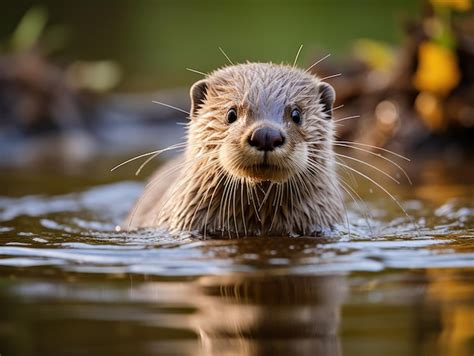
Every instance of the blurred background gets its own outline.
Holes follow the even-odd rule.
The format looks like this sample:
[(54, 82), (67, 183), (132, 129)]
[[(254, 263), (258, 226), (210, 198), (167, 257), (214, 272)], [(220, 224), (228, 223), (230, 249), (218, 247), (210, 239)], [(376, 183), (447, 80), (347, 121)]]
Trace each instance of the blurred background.
[[(419, 18), (421, 14), (421, 2), (411, 0), (367, 1), (360, 3), (348, 1), (183, 1), (156, 1), (150, 0), (128, 1), (101, 1), (83, 0), (70, 5), (58, 0), (35, 1), (3, 1), (0, 31), (4, 53), (29, 44), (38, 38), (43, 54), (45, 50), (59, 63), (66, 67), (78, 61), (94, 62), (99, 61), (109, 61), (119, 68), (120, 77), (113, 89), (117, 91), (142, 91), (189, 86), (197, 77), (184, 69), (191, 67), (207, 72), (226, 64), (225, 59), (216, 48), (220, 45), (237, 63), (248, 60), (255, 61), (292, 62), (301, 43), (305, 46), (300, 65), (309, 65), (318, 53), (331, 53), (337, 59), (343, 59), (350, 55), (355, 41), (361, 38), (369, 38), (392, 45), (401, 44), (404, 34), (401, 26), (405, 20)], [(16, 32), (22, 19), (26, 21), (22, 35)]]
[(338, 96), (337, 105), (345, 105), (338, 112), (340, 138), (391, 148), (399, 152), (427, 156), (441, 152), (457, 159), (465, 158), (471, 153), (474, 122), (473, 92), (474, 66), (473, 24), (470, 0), (457, 0), (323, 1), (144, 1), (82, 1), (71, 4), (55, 0), (37, 1), (6, 1), (2, 5), (0, 28), (0, 163), (17, 165), (22, 162), (40, 162), (66, 155), (69, 161), (81, 161), (97, 155), (138, 152), (151, 147), (163, 147), (179, 139), (184, 132), (175, 128), (174, 122), (187, 120), (180, 112), (151, 103), (156, 100), (184, 109), (188, 108), (188, 87), (202, 76), (194, 71), (206, 73), (229, 63), (217, 47), (222, 47), (234, 62), (265, 61), (292, 63), (299, 48), (304, 45), (297, 63), (306, 68), (323, 57), (331, 55), (311, 70), (321, 77), (332, 76), (328, 81), (335, 86)]

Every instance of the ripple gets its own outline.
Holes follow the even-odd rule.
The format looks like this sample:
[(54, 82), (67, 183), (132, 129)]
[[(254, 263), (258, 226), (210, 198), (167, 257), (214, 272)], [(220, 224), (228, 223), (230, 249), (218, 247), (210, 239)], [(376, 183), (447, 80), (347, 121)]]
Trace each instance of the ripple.
[(130, 182), (121, 182), (92, 188), (82, 193), (58, 196), (30, 196), (19, 198), (0, 198), (0, 222), (6, 226), (1, 226), (0, 266), (18, 268), (34, 268), (39, 271), (45, 266), (72, 273), (111, 274), (127, 273), (160, 276), (189, 276), (220, 275), (232, 273), (267, 272), (278, 274), (324, 275), (329, 273), (374, 272), (387, 269), (466, 268), (474, 267), (474, 249), (472, 229), (472, 210), (454, 199), (438, 207), (429, 219), (425, 218), (430, 209), (417, 200), (410, 200), (407, 209), (417, 222), (417, 227), (405, 216), (396, 216), (387, 221), (387, 215), (370, 206), (374, 213), (370, 220), (353, 208), (348, 211), (349, 227), (340, 225), (340, 235), (332, 238), (252, 238), (237, 240), (198, 240), (187, 237), (175, 238), (161, 230), (115, 231), (114, 227), (123, 217), (141, 190), (141, 184)]

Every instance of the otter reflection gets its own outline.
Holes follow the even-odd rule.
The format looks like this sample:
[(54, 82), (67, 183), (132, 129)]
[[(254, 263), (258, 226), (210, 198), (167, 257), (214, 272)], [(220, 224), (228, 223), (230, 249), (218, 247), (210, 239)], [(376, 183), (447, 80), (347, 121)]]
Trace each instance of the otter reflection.
[(199, 283), (202, 295), (200, 310), (192, 320), (192, 326), (201, 336), (201, 353), (205, 355), (224, 355), (228, 354), (257, 355), (270, 354), (277, 355), (308, 354), (341, 355), (341, 350), (337, 333), (340, 316), (340, 306), (345, 297), (347, 288), (345, 278), (341, 276), (246, 276), (212, 277), (203, 277)]

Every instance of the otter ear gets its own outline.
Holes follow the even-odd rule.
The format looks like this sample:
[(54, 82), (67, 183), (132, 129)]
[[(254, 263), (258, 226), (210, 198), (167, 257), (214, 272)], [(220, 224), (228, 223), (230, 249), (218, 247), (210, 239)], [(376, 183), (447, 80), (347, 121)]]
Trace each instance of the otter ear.
[(322, 112), (325, 113), (327, 119), (332, 119), (332, 111), (336, 96), (335, 91), (333, 87), (327, 83), (323, 82), (319, 82), (319, 88), (320, 104), (322, 107)]
[(205, 99), (208, 87), (208, 80), (204, 79), (193, 84), (193, 85), (190, 90), (191, 103), (191, 107), (190, 116), (192, 118), (196, 116), (198, 111), (200, 107), (203, 103)]

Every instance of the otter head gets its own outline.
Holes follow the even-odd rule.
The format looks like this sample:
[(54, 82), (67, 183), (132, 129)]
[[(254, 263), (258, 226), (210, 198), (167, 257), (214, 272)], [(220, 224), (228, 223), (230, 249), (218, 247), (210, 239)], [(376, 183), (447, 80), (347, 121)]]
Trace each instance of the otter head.
[(212, 73), (206, 78), (194, 84), (191, 90), (191, 122), (189, 134), (191, 150), (205, 151), (214, 150), (221, 167), (230, 175), (256, 182), (265, 181), (284, 182), (307, 169), (310, 156), (325, 158), (327, 149), (331, 149), (332, 129), (331, 117), (335, 94), (333, 88), (305, 71), (289, 66), (272, 64), (248, 63), (222, 68)]

